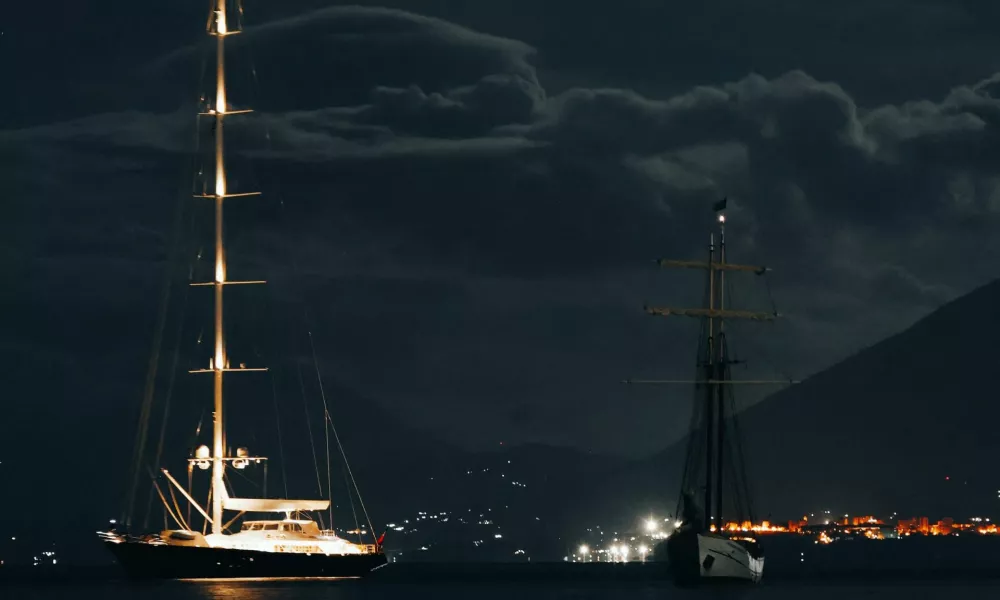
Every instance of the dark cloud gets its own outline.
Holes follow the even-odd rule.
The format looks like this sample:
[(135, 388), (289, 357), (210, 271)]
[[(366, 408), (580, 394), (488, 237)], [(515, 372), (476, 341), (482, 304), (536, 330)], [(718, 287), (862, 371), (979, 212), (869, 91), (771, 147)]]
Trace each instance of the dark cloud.
[[(997, 223), (995, 78), (955, 88), (938, 100), (919, 96), (893, 103), (861, 103), (844, 87), (792, 67), (758, 76), (751, 64), (732, 77), (698, 74), (700, 84), (669, 92), (667, 82), (641, 91), (606, 86), (607, 80), (549, 91), (532, 64), (569, 65), (567, 52), (549, 56), (524, 43), (397, 10), (337, 6), (264, 24), (245, 33), (233, 56), (252, 45), (270, 104), (228, 137), (252, 161), (272, 212), (234, 207), (232, 256), (249, 256), (248, 268), (266, 269), (282, 302), (306, 304), (328, 336), (320, 345), (328, 368), (339, 379), (422, 426), (472, 445), (536, 439), (632, 453), (657, 449), (685, 429), (684, 393), (624, 390), (622, 378), (687, 376), (693, 332), (683, 324), (657, 322), (642, 315), (642, 304), (698, 302), (700, 289), (694, 278), (652, 270), (651, 260), (660, 256), (697, 257), (703, 252), (712, 201), (725, 194), (732, 199), (730, 241), (738, 258), (775, 267), (771, 293), (788, 320), (763, 337), (747, 336), (740, 349), (757, 367), (802, 376), (898, 329), (945, 301), (994, 276), (1000, 246), (989, 233)], [(17, 305), (40, 322), (47, 311), (68, 310), (75, 320), (108, 327), (127, 305), (153, 304), (151, 274), (162, 267), (174, 177), (192, 137), (189, 110), (115, 112), (0, 132), (0, 152), (19, 158), (8, 167), (17, 203), (40, 197), (44, 211), (25, 213), (26, 226), (51, 235), (5, 238), (5, 251), (28, 262), (42, 280), (31, 293), (78, 298), (60, 307)], [(151, 74), (168, 85), (190, 66), (181, 52), (165, 60), (147, 60)], [(925, 5), (905, 18), (928, 27), (932, 16), (964, 22), (964, 9)], [(103, 268), (116, 275), (88, 294), (67, 285), (67, 270), (82, 278)], [(102, 344), (91, 360), (113, 362), (142, 336), (135, 330), (127, 340)], [(738, 285), (738, 301), (768, 307), (771, 298), (757, 280)], [(598, 66), (620, 64), (608, 47), (593, 46)], [(838, 19), (858, 25), (862, 9), (851, 3)], [(47, 352), (78, 351), (55, 335)], [(669, 28), (691, 28), (691, 19), (669, 21)], [(872, 8), (886, 19), (892, 2)], [(731, 35), (717, 37), (725, 49), (735, 44)], [(144, 277), (144, 293), (130, 284)]]

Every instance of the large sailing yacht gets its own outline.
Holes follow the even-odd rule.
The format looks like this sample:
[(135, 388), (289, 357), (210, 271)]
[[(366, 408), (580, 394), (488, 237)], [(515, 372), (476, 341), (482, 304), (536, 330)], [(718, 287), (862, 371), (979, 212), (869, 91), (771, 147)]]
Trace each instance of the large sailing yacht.
[(739, 435), (733, 390), (735, 384), (777, 384), (785, 381), (733, 381), (729, 367), (737, 362), (731, 358), (727, 346), (726, 322), (730, 320), (773, 321), (778, 314), (727, 309), (726, 272), (748, 272), (763, 275), (767, 268), (726, 262), (725, 218), (726, 199), (714, 205), (719, 232), (710, 234), (707, 261), (659, 260), (660, 267), (700, 269), (706, 272), (706, 306), (694, 309), (646, 307), (647, 313), (658, 316), (686, 316), (701, 319), (696, 379), (692, 381), (635, 381), (631, 383), (689, 383), (694, 385), (693, 415), (682, 479), (682, 491), (677, 513), (681, 516), (681, 526), (654, 550), (654, 556), (666, 558), (675, 581), (682, 585), (726, 580), (759, 583), (763, 572), (764, 558), (758, 543), (742, 526), (733, 531), (726, 531), (724, 515), (739, 524), (754, 520)]
[[(188, 487), (182, 486), (166, 469), (162, 469), (172, 503), (154, 479), (155, 490), (176, 527), (141, 536), (107, 530), (98, 534), (128, 574), (137, 577), (168, 578), (201, 578), (338, 577), (361, 576), (386, 563), (380, 538), (371, 543), (351, 542), (303, 515), (312, 511), (324, 511), (330, 507), (330, 499), (308, 500), (230, 497), (225, 480), (227, 469), (242, 470), (267, 459), (250, 455), (245, 448), (238, 448), (234, 455), (227, 455), (223, 413), (224, 405), (223, 382), (231, 372), (244, 373), (267, 370), (262, 368), (230, 368), (223, 330), (223, 296), (227, 285), (265, 283), (261, 281), (228, 281), (223, 233), (223, 204), (228, 198), (254, 196), (257, 192), (233, 192), (228, 189), (222, 127), (229, 117), (251, 111), (231, 109), (226, 93), (225, 43), (228, 36), (240, 30), (230, 28), (227, 16), (227, 0), (213, 0), (207, 33), (216, 38), (216, 98), (201, 115), (214, 121), (214, 191), (196, 196), (215, 205), (214, 248), (214, 281), (191, 284), (211, 288), (214, 293), (214, 351), (207, 368), (190, 372), (214, 378), (214, 402), (212, 448), (202, 444), (188, 460)], [(195, 469), (211, 472), (209, 506), (203, 508), (193, 497), (189, 486)], [(186, 518), (177, 500), (175, 490), (201, 515), (205, 527), (199, 532), (192, 527), (190, 507)], [(229, 533), (230, 527), (248, 513), (270, 514), (280, 518), (243, 521), (240, 531)], [(227, 519), (226, 511), (235, 514)]]

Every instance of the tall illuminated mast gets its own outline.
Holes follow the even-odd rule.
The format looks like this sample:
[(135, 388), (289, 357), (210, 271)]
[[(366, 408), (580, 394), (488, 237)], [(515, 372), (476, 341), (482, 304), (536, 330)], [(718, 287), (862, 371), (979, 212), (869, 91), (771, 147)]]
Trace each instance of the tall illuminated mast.
[[(223, 290), (225, 285), (255, 283), (265, 283), (261, 281), (226, 281), (226, 262), (223, 233), (224, 221), (224, 200), (228, 198), (257, 195), (258, 192), (232, 194), (227, 191), (224, 145), (224, 120), (226, 116), (252, 112), (248, 110), (230, 111), (227, 103), (225, 65), (225, 38), (240, 31), (228, 28), (226, 0), (214, 0), (213, 17), (210, 21), (209, 34), (216, 37), (216, 91), (214, 105), (204, 115), (214, 118), (215, 146), (215, 178), (214, 193), (197, 196), (212, 199), (215, 204), (215, 253), (214, 280), (210, 283), (196, 284), (214, 287), (214, 353), (208, 369), (196, 372), (212, 372), (214, 381), (214, 399), (211, 502), (212, 534), (221, 534), (223, 529), (223, 505), (226, 495), (224, 479), (225, 462), (233, 459), (225, 457), (223, 374), (230, 369), (226, 354), (223, 325)], [(266, 369), (239, 369), (251, 371), (260, 371)]]
[(216, 8), (215, 33), (217, 41), (215, 124), (215, 279), (214, 358), (213, 362), (214, 392), (213, 464), (212, 483), (212, 534), (222, 534), (224, 455), (223, 402), (223, 370), (226, 366), (223, 327), (223, 290), (226, 272), (223, 233), (223, 206), (226, 193), (223, 124), (227, 108), (225, 80), (225, 38), (228, 32), (226, 13), (226, 0), (217, 0)]

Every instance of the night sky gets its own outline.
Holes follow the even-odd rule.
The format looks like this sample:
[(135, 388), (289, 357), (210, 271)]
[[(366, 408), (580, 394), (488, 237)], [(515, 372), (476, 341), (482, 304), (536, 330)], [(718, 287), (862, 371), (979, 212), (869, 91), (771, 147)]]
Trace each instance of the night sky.
[[(690, 377), (697, 325), (648, 318), (643, 304), (686, 305), (701, 300), (696, 274), (657, 271), (654, 258), (703, 258), (714, 200), (729, 196), (730, 251), (739, 261), (771, 265), (770, 292), (785, 320), (775, 325), (737, 327), (732, 339), (756, 376), (804, 378), (914, 322), (939, 306), (997, 277), (1000, 237), (994, 235), (1000, 216), (1000, 84), (1000, 4), (968, 0), (706, 1), (591, 0), (418, 0), (344, 3), (313, 0), (246, 1), (246, 33), (232, 39), (232, 102), (259, 111), (227, 139), (234, 145), (235, 187), (262, 189), (265, 196), (231, 212), (232, 277), (268, 278), (271, 306), (311, 320), (324, 375), (367, 397), (408, 425), (474, 450), (532, 441), (637, 457), (662, 449), (684, 433), (688, 390), (626, 388), (621, 379)], [(195, 100), (212, 86), (198, 85), (206, 2), (18, 2), (2, 8), (0, 124), (0, 247), (5, 285), (0, 286), (3, 467), (41, 446), (61, 470), (83, 469), (80, 451), (111, 453), (107, 466), (125, 462), (141, 392), (177, 199), (189, 189)], [(742, 280), (733, 297), (748, 309), (769, 309), (770, 300), (759, 279)], [(61, 494), (53, 481), (37, 481), (34, 490)]]

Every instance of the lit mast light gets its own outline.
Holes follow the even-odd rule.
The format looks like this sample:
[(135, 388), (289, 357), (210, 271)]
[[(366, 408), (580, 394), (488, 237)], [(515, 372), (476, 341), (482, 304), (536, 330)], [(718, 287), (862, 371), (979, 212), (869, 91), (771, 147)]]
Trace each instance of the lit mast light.
[(229, 32), (227, 31), (226, 18), (226, 8), (224, 3), (220, 3), (218, 8), (216, 12), (217, 18), (217, 33), (220, 35), (225, 35)]
[(215, 111), (220, 114), (224, 114), (227, 109), (224, 68), (223, 38), (227, 35), (226, 12), (225, 2), (219, 2), (216, 14), (216, 25), (217, 43), (219, 50), (217, 57), (217, 87)]

